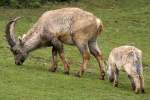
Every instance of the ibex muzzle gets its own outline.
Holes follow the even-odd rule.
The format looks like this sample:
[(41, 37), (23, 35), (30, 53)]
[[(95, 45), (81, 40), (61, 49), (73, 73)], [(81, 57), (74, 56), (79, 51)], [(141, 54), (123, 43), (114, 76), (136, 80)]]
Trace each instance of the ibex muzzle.
[(24, 50), (20, 45), (16, 48), (12, 48), (11, 50), (14, 55), (15, 59), (15, 64), (18, 65), (22, 65), (25, 60), (27, 56), (27, 52), (25, 51)]
[(77, 76), (79, 76), (83, 75), (84, 70), (85, 70), (90, 58), (90, 53), (96, 58), (99, 64), (101, 75), (100, 79), (104, 79), (104, 74), (105, 76), (104, 69), (104, 63), (101, 50), (99, 48), (97, 44), (97, 38), (103, 30), (103, 26), (102, 21), (91, 13), (78, 8), (61, 8), (63, 9), (59, 9), (45, 12), (38, 20), (28, 32), (20, 39), (16, 38), (14, 30), (16, 21), (21, 17), (18, 17), (12, 20), (7, 24), (6, 29), (6, 37), (8, 42), (15, 57), (15, 61), (17, 65), (21, 65), (27, 57), (28, 53), (32, 51), (41, 47), (47, 47), (52, 46), (52, 61), (50, 71), (55, 72), (57, 68), (57, 55), (59, 54), (60, 57), (64, 65), (64, 69), (66, 74), (70, 73), (69, 72), (69, 66), (64, 56), (64, 53), (63, 44), (75, 45), (79, 50), (81, 54), (83, 59), (83, 63), (81, 64), (80, 69), (77, 74)]

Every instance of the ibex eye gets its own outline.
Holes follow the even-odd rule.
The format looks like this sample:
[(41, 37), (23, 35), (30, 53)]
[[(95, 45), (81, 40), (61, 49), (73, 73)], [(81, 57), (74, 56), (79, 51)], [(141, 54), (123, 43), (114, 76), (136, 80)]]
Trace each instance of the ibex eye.
[(15, 54), (18, 54), (18, 51), (16, 50), (12, 52)]
[(16, 51), (13, 51), (13, 54), (16, 54)]

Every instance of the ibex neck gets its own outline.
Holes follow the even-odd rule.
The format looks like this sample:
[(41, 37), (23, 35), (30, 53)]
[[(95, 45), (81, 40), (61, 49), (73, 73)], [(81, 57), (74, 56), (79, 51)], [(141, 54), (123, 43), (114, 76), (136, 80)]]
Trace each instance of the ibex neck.
[(36, 49), (40, 47), (41, 43), (41, 34), (43, 31), (43, 27), (39, 26), (41, 25), (35, 24), (34, 24), (32, 28), (27, 32), (28, 33), (24, 35), (22, 39), (22, 40), (24, 44), (24, 49), (28, 52), (29, 52)]
[(40, 47), (41, 39), (40, 40), (40, 35), (38, 34), (33, 34), (32, 36), (25, 41), (24, 42), (24, 49), (28, 52), (32, 51)]

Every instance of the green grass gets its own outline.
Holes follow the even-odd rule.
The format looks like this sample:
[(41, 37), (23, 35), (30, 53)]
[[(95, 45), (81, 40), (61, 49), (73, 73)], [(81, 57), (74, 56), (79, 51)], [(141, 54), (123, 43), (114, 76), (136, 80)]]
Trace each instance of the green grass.
[[(69, 4), (64, 3), (62, 4), (49, 4), (41, 8), (37, 9), (8, 9), (0, 8), (0, 100), (125, 100), (146, 100), (150, 99), (150, 85), (149, 87), (150, 79), (150, 41), (150, 19), (150, 0), (86, 0), (80, 0), (80, 2)], [(99, 73), (99, 69), (96, 61), (92, 56), (88, 66), (86, 72), (82, 78), (78, 78), (73, 75), (79, 68), (82, 59), (80, 54), (76, 47), (70, 46), (65, 45), (65, 54), (70, 64), (71, 68), (69, 76), (63, 74), (63, 65), (59, 59), (59, 70), (55, 73), (51, 73), (47, 70), (50, 62), (51, 54), (51, 48), (43, 48), (33, 52), (26, 61), (23, 66), (16, 66), (14, 63), (14, 59), (10, 51), (9, 51), (7, 43), (4, 36), (4, 32), (5, 26), (8, 21), (10, 17), (19, 16), (25, 16), (22, 20), (18, 21), (18, 23), (16, 27), (17, 35), (21, 35), (27, 31), (36, 21), (44, 11), (69, 6), (74, 6), (82, 8), (93, 13), (97, 16), (102, 19), (105, 27), (105, 30), (98, 40), (98, 43), (101, 48), (106, 60), (108, 55), (112, 48), (122, 45), (128, 44), (132, 44), (139, 48), (143, 51), (143, 64), (144, 70), (145, 86), (146, 94), (134, 94), (130, 87), (130, 83), (124, 72), (120, 72), (119, 83), (119, 88), (113, 88), (111, 84), (107, 80), (103, 81), (98, 79)]]

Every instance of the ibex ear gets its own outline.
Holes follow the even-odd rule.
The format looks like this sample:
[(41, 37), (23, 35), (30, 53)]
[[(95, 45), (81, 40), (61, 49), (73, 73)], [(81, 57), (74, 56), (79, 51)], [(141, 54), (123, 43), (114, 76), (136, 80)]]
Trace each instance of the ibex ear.
[(23, 45), (23, 43), (21, 37), (18, 37), (19, 41), (19, 43), (22, 47)]

